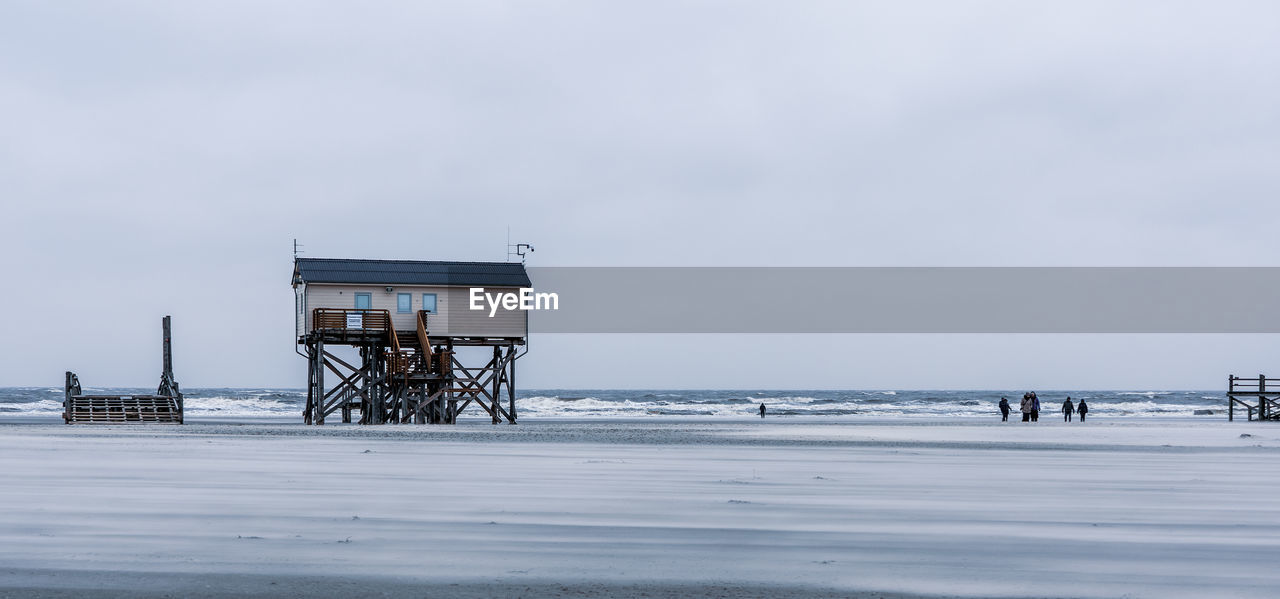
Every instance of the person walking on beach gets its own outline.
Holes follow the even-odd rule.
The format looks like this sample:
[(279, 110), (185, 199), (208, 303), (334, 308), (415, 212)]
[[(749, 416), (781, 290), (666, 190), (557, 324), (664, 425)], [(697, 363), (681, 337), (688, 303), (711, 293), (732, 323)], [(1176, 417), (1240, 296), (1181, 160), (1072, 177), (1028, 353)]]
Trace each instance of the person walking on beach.
[(1077, 411), (1080, 417), (1080, 422), (1084, 422), (1088, 411), (1088, 407), (1085, 401), (1083, 399), (1078, 403)]
[(1005, 397), (1002, 397), (999, 403), (999, 408), (1002, 414), (1002, 422), (1007, 422), (1010, 411), (1010, 405)]
[(1022, 422), (1029, 422), (1031, 418), (1032, 405), (1030, 393), (1024, 393), (1020, 406), (1020, 410), (1022, 414)]
[(1070, 422), (1072, 419), (1072, 415), (1075, 410), (1071, 399), (1069, 395), (1063, 404), (1062, 409), (1064, 416), (1064, 422)]
[(1031, 418), (1031, 422), (1038, 422), (1038, 416), (1040, 409), (1040, 403), (1034, 391), (1031, 394), (1032, 405)]
[(762, 419), (765, 417), (766, 411), (766, 407), (764, 403), (761, 403), (759, 407), (759, 414)]

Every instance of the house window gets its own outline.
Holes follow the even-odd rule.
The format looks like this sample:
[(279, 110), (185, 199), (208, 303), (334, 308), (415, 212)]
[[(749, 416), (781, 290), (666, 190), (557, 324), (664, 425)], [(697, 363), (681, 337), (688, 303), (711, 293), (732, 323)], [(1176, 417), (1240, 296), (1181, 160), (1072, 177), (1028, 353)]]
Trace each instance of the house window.
[(362, 310), (367, 310), (371, 309), (371, 293), (355, 293), (355, 309)]
[(422, 310), (433, 314), (437, 313), (437, 296), (433, 293), (423, 293)]
[(397, 296), (397, 313), (410, 313), (412, 306), (412, 297), (410, 293), (399, 293)]

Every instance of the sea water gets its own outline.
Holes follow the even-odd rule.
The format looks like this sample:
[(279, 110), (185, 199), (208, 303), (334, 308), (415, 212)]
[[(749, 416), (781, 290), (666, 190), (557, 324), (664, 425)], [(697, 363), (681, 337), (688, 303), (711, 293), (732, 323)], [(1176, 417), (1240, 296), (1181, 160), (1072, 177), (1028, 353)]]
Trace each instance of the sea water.
[[(884, 417), (992, 417), (999, 414), (997, 404), (1002, 396), (1008, 398), (1016, 418), (1023, 390), (960, 390), (938, 391), (900, 390), (814, 390), (810, 391), (732, 390), (665, 390), (551, 389), (520, 391), (516, 401), (520, 418), (555, 417), (739, 417), (756, 415), (761, 402), (766, 405), (768, 415), (792, 417), (816, 416), (857, 418)], [(1082, 399), (1088, 402), (1091, 416), (1218, 418), (1226, 409), (1226, 396), (1223, 392), (1172, 390), (1078, 391), (1036, 390), (1046, 418), (1060, 412), (1062, 402), (1068, 395), (1077, 403)], [(297, 416), (300, 421), (307, 394), (300, 389), (196, 388), (184, 390), (187, 421), (205, 416), (219, 418)], [(0, 388), (0, 416), (60, 416), (64, 389), (59, 387)], [(153, 394), (155, 389), (85, 388), (85, 394)], [(471, 415), (484, 415), (475, 409)]]

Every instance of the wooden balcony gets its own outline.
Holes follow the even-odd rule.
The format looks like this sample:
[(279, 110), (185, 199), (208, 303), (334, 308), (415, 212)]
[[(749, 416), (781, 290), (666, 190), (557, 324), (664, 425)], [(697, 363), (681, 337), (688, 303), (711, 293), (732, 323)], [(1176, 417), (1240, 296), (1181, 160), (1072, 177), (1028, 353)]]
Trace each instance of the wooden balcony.
[(385, 310), (314, 308), (311, 330), (322, 330), (373, 331), (384, 333), (393, 329), (390, 312)]

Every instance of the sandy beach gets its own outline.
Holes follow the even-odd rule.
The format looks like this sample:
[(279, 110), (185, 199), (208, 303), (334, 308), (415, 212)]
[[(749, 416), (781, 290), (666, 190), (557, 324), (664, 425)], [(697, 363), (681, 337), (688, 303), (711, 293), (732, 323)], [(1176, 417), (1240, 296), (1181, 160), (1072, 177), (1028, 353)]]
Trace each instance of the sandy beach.
[(642, 420), (530, 421), (512, 427), (467, 422), (456, 427), (306, 427), (289, 422), (133, 427), (0, 423), (0, 595), (73, 596), (219, 596), (223, 595), (513, 597), (592, 596), (745, 596), (1272, 597), (1280, 586), (1280, 509), (1271, 465), (1280, 453), (1280, 431), (1266, 424), (1147, 419), (1101, 420), (1082, 425), (942, 421), (754, 420)]

